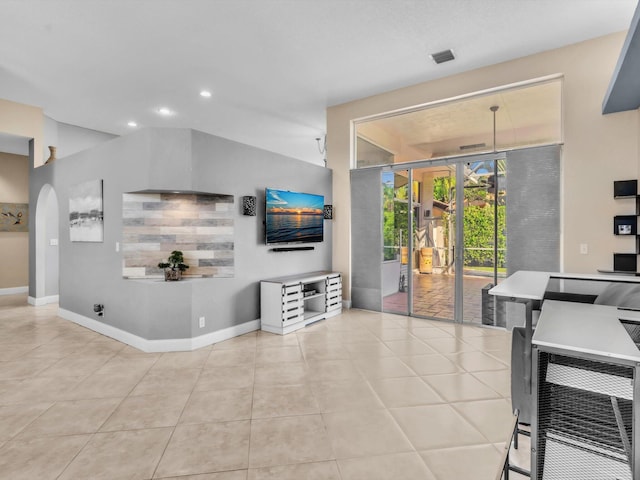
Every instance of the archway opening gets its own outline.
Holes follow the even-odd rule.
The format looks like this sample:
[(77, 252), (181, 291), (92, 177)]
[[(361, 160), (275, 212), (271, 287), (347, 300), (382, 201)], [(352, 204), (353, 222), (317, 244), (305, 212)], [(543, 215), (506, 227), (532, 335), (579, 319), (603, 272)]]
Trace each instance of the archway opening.
[(35, 296), (29, 296), (29, 303), (36, 305), (41, 305), (58, 302), (59, 292), (59, 220), (58, 199), (54, 189), (51, 185), (45, 184), (40, 191), (36, 204), (35, 223), (35, 264), (33, 271), (35, 278)]

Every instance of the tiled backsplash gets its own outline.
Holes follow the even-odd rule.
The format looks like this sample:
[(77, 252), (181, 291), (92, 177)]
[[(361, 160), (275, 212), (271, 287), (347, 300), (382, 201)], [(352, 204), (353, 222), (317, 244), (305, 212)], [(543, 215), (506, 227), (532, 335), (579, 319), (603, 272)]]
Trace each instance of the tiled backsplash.
[(125, 193), (123, 197), (123, 236), (122, 240), (123, 264), (123, 276), (132, 278), (161, 277), (164, 272), (156, 266), (161, 261), (166, 261), (172, 250), (179, 250), (183, 252), (186, 264), (190, 266), (185, 275), (212, 277), (234, 277), (234, 235), (233, 196), (226, 195), (155, 193)]

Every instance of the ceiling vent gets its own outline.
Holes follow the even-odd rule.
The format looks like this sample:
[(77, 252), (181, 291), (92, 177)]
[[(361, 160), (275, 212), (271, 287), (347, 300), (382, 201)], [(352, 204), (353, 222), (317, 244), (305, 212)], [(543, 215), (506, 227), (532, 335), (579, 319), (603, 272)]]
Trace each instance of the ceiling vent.
[(450, 50), (444, 50), (430, 55), (433, 60), (436, 64), (439, 64), (450, 61), (455, 59), (453, 52)]
[(484, 147), (487, 145), (484, 143), (478, 143), (476, 144), (463, 145), (458, 148), (461, 150), (465, 150), (474, 149)]

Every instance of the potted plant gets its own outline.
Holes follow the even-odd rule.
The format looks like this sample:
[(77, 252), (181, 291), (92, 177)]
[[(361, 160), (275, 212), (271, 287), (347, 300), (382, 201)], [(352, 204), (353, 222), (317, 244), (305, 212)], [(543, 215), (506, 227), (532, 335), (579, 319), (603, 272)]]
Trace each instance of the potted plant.
[(182, 273), (190, 267), (184, 263), (184, 259), (183, 252), (174, 249), (171, 253), (166, 262), (160, 262), (157, 267), (164, 269), (165, 277), (165, 281), (179, 281), (182, 277)]

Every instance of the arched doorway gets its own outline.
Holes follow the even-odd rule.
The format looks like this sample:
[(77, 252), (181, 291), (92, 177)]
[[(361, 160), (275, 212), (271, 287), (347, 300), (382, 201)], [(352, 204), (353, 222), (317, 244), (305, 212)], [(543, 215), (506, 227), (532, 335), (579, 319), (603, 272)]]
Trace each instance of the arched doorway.
[(41, 189), (37, 200), (35, 216), (35, 263), (33, 271), (35, 275), (35, 297), (29, 296), (29, 304), (40, 305), (58, 302), (59, 254), (58, 246), (59, 240), (59, 222), (58, 199), (54, 189), (51, 185), (45, 184)]

